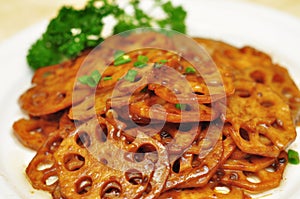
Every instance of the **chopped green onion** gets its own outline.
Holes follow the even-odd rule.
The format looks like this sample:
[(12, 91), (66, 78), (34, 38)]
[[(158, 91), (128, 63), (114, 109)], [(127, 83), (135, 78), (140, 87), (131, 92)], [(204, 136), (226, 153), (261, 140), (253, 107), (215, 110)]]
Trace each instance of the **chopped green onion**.
[(180, 110), (185, 110), (187, 106), (186, 104), (175, 104), (175, 107)]
[(114, 65), (117, 66), (128, 63), (129, 62), (131, 62), (131, 58), (127, 55), (122, 55), (124, 56), (120, 57), (114, 61)]
[(148, 62), (149, 58), (148, 57), (143, 55), (139, 55), (137, 60), (141, 62), (145, 62), (144, 63)]
[(126, 80), (132, 82), (134, 82), (136, 76), (138, 72), (134, 70), (129, 70), (124, 78)]
[(131, 58), (127, 55), (125, 55), (125, 52), (120, 50), (117, 50), (114, 54), (114, 65), (117, 66), (127, 63), (131, 61)]
[(87, 83), (89, 76), (88, 75), (84, 75), (80, 77), (79, 76), (78, 81), (83, 84), (87, 84)]
[(164, 64), (168, 62), (168, 60), (162, 59), (164, 60), (161, 60), (158, 62)]
[(110, 76), (105, 77), (101, 78), (105, 81), (112, 80), (112, 77)]
[(101, 75), (98, 70), (94, 70), (91, 74), (92, 75), (90, 75), (93, 80), (97, 83), (100, 81), (101, 77)]
[(185, 71), (185, 73), (190, 74), (196, 73), (196, 70), (195, 69), (191, 67), (187, 67)]
[(161, 68), (164, 64), (168, 62), (168, 60), (163, 60), (165, 59), (161, 60), (157, 62), (155, 62), (153, 67), (156, 68)]
[(141, 68), (145, 67), (146, 65), (147, 67), (147, 63), (145, 63), (137, 61), (137, 62), (134, 63), (134, 67)]
[(299, 164), (299, 155), (297, 151), (290, 149), (288, 151), (288, 162), (292, 164)]
[(136, 62), (135, 61), (134, 66), (138, 68), (142, 68), (146, 66), (149, 59), (147, 56), (139, 55)]
[(115, 60), (124, 55), (125, 53), (125, 52), (121, 50), (117, 50), (114, 54), (114, 58)]
[(78, 78), (78, 81), (83, 84), (87, 85), (91, 87), (96, 87), (101, 79), (101, 75), (98, 70), (94, 70), (91, 74), (92, 75), (84, 75)]

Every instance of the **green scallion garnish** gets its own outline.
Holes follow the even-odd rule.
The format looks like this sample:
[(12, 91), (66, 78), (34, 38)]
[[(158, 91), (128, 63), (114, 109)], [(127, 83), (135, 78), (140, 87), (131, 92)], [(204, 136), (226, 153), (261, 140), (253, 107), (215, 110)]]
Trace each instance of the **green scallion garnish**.
[(112, 77), (111, 76), (108, 76), (101, 78), (105, 81), (112, 80)]
[(299, 164), (299, 155), (297, 151), (290, 149), (288, 151), (288, 162), (292, 164)]
[(193, 67), (188, 67), (185, 69), (185, 73), (189, 74), (193, 74), (197, 72), (196, 71)]
[(164, 64), (168, 62), (168, 60), (161, 60), (157, 62), (155, 62), (153, 67), (156, 68), (161, 68)]
[(139, 55), (136, 62), (135, 61), (134, 66), (138, 68), (142, 68), (146, 66), (149, 59), (147, 56)]
[(124, 55), (125, 55), (125, 52), (121, 50), (117, 50), (116, 52), (115, 50), (114, 57), (115, 60)]
[(128, 55), (125, 55), (125, 52), (120, 50), (117, 50), (114, 54), (114, 66), (118, 66), (123, 64), (128, 63), (132, 60), (131, 59)]
[(180, 110), (186, 110), (187, 105), (185, 104), (175, 104), (175, 107)]
[(135, 81), (135, 78), (138, 72), (135, 70), (129, 70), (125, 76), (124, 79), (128, 81), (133, 82)]
[(160, 60), (158, 63), (164, 64), (168, 62), (168, 60), (162, 59), (164, 60)]
[(101, 79), (101, 75), (98, 70), (94, 70), (90, 75), (84, 75), (78, 78), (78, 81), (83, 84), (87, 85), (91, 87), (96, 87)]

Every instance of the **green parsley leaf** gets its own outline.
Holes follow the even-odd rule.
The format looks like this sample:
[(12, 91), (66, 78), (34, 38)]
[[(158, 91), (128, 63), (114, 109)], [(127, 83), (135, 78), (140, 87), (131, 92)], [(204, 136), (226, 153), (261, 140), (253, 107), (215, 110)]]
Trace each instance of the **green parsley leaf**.
[[(115, 34), (136, 28), (149, 27), (158, 27), (175, 30), (180, 32), (185, 33), (186, 29), (185, 23), (186, 13), (182, 6), (174, 6), (171, 2), (171, 0), (154, 0), (154, 9), (162, 8), (164, 15), (158, 16), (151, 16), (144, 10), (140, 7), (141, 1), (139, 0), (130, 0), (125, 8), (129, 7), (132, 8), (133, 12), (129, 12), (118, 4), (118, 2), (113, 0), (111, 1), (105, 0), (101, 1), (101, 6), (97, 5), (98, 0), (88, 0), (86, 6), (81, 9), (76, 9), (70, 6), (65, 6), (60, 9), (56, 17), (52, 19), (48, 25), (46, 30), (42, 35), (30, 48), (27, 55), (27, 61), (30, 67), (35, 70), (41, 67), (47, 66), (60, 63), (68, 59), (72, 59), (81, 54), (86, 49), (95, 47), (102, 42), (105, 38), (102, 32), (106, 17), (112, 17), (115, 19), (116, 23), (113, 28), (113, 34)], [(117, 60), (117, 66), (129, 62), (129, 59)], [(174, 32), (165, 30), (165, 34), (171, 36)]]
[(129, 70), (124, 78), (124, 79), (128, 81), (133, 82), (135, 81), (135, 78), (138, 73), (136, 70)]
[(292, 164), (299, 164), (299, 155), (297, 151), (290, 149), (288, 151), (288, 162)]

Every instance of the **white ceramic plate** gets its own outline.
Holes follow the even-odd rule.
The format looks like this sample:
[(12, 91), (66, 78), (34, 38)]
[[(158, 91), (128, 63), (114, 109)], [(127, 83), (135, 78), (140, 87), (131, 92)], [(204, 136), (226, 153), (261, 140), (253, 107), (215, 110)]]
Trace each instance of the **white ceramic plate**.
[[(223, 0), (187, 0), (183, 2), (189, 14), (187, 22), (190, 35), (206, 37), (223, 40), (237, 46), (250, 45), (269, 53), (275, 60), (288, 68), (297, 85), (299, 85), (300, 79), (300, 57), (299, 53), (300, 39), (300, 20), (294, 18), (282, 13), (267, 8), (235, 1)], [(20, 110), (17, 102), (19, 95), (29, 87), (32, 74), (26, 63), (26, 53), (30, 45), (39, 37), (46, 27), (47, 21), (36, 25), (20, 33), (8, 40), (0, 44), (0, 55), (2, 63), (0, 78), (0, 131), (1, 135), (0, 148), (0, 198), (34, 198), (45, 199), (51, 197), (46, 193), (35, 190), (31, 187), (26, 178), (24, 171), (26, 166), (34, 155), (34, 152), (23, 147), (14, 137), (11, 128), (14, 121), (23, 116)], [(264, 199), (298, 198), (300, 192), (298, 187), (300, 183), (300, 166), (288, 165), (284, 178), (280, 187), (264, 194)], [(300, 151), (300, 139), (291, 145), (291, 148)]]

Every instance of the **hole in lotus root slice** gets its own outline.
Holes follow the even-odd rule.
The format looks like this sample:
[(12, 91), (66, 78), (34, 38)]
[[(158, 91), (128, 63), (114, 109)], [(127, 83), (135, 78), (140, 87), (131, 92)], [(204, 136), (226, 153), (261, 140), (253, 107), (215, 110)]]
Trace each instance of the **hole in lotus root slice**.
[(180, 158), (178, 159), (173, 163), (172, 170), (174, 173), (179, 173), (180, 169)]
[(135, 169), (131, 169), (127, 171), (126, 170), (125, 175), (126, 179), (132, 184), (134, 185), (138, 185), (143, 183), (144, 182), (144, 178), (142, 173), (139, 171)]
[[(237, 89), (247, 89), (251, 95), (249, 98), (242, 98), (235, 94), (227, 99), (228, 104), (227, 107), (226, 120), (233, 125), (233, 129), (230, 131), (230, 135), (240, 149), (246, 153), (255, 154), (270, 157), (277, 157), (279, 153), (287, 147), (295, 138), (296, 134), (288, 105), (270, 88), (262, 84), (257, 84), (253, 82), (243, 81), (237, 81), (236, 84)], [(247, 133), (241, 133), (240, 129), (244, 129)], [(277, 126), (275, 121), (279, 122)], [(280, 128), (276, 127), (280, 125)]]
[(44, 182), (46, 186), (56, 185), (56, 184), (58, 181), (58, 177), (57, 177), (55, 172), (52, 173), (54, 174), (50, 173), (46, 173), (48, 174), (43, 177), (45, 177)]
[[(257, 193), (269, 190), (278, 187), (282, 178), (284, 170), (287, 164), (287, 155), (284, 151), (280, 153), (280, 154), (271, 164), (264, 168), (255, 172), (250, 172), (242, 170), (224, 170), (225, 174), (220, 181), (225, 184), (228, 184), (239, 187), (251, 192)], [(269, 172), (266, 168), (270, 168), (268, 167), (272, 167), (274, 171), (273, 172)], [(235, 178), (231, 177), (231, 176), (235, 175), (236, 177)]]
[(75, 171), (79, 169), (83, 166), (85, 162), (85, 158), (82, 156), (78, 154), (66, 154), (64, 157), (64, 166), (67, 170), (71, 171)]
[(250, 76), (255, 82), (264, 84), (265, 82), (265, 75), (266, 77), (265, 73), (259, 70), (254, 70), (256, 71), (251, 72)]
[(200, 188), (182, 189), (173, 189), (169, 191), (165, 192), (160, 195), (159, 199), (170, 199), (168, 198), (177, 199), (188, 199), (192, 198), (203, 199), (216, 199), (214, 198), (223, 199), (244, 199), (248, 198), (241, 189), (222, 184), (220, 184), (213, 182), (211, 182)]
[(171, 172), (168, 178), (167, 182), (165, 186), (165, 191), (173, 188), (183, 188), (200, 187), (205, 185), (209, 180), (215, 172), (219, 165), (222, 157), (223, 149), (222, 140), (222, 135), (219, 134), (219, 138), (211, 150), (207, 153), (205, 153), (205, 156), (200, 158), (199, 155), (201, 153), (200, 149), (203, 144), (205, 145), (205, 139), (200, 140), (198, 144), (197, 142), (198, 147), (192, 146), (191, 150), (186, 151), (180, 158), (173, 163)]
[(285, 78), (282, 74), (276, 73), (273, 75), (272, 82), (279, 83), (284, 83), (285, 82)]
[(107, 141), (108, 131), (108, 129), (106, 125), (104, 124), (100, 124), (98, 125), (97, 125), (95, 130), (95, 134), (97, 141), (103, 143)]
[(92, 178), (88, 176), (83, 176), (85, 177), (82, 177), (75, 182), (75, 185), (76, 191), (79, 195), (83, 195), (89, 192), (91, 188), (93, 183)]
[(56, 121), (51, 121), (43, 119), (38, 119), (33, 118), (29, 119), (21, 119), (15, 122), (13, 125), (14, 132), (19, 141), (25, 146), (34, 150), (38, 150), (42, 145), (45, 141), (50, 133), (58, 129), (58, 122)]
[(37, 164), (36, 170), (39, 171), (41, 171), (49, 169), (53, 167), (55, 162), (54, 161), (53, 159), (45, 159), (41, 160), (41, 162)]
[[(67, 198), (96, 198), (106, 193), (107, 198), (111, 193), (116, 192), (111, 188), (107, 188), (107, 183), (116, 182), (121, 186), (119, 194), (119, 198), (141, 198), (145, 197), (149, 198), (154, 198), (158, 196), (162, 189), (169, 173), (169, 167), (168, 158), (166, 150), (161, 144), (142, 133), (138, 133), (136, 138), (131, 144), (127, 144), (125, 140), (118, 139), (118, 143), (116, 143), (117, 136), (113, 134), (117, 132), (107, 123), (108, 134), (106, 142), (100, 144), (93, 141), (96, 137), (95, 132), (96, 126), (106, 122), (104, 118), (97, 117), (100, 120), (93, 119), (79, 126), (76, 131), (85, 131), (91, 136), (91, 146), (88, 148), (83, 148), (76, 144), (75, 133), (64, 139), (59, 148), (55, 153), (55, 158), (57, 161), (57, 165), (60, 186), (65, 188), (60, 191)], [(63, 166), (65, 156), (66, 152), (70, 154), (79, 154), (85, 159), (85, 163), (82, 167), (75, 171), (70, 171)], [(144, 160), (141, 162), (135, 162), (133, 156), (124, 159), (125, 153), (136, 152), (139, 148), (143, 148), (144, 144), (155, 148), (157, 160), (153, 160), (149, 154), (145, 154)], [(82, 174), (89, 174), (93, 183), (90, 189), (87, 193), (81, 195), (74, 191), (74, 183), (84, 175)], [(145, 196), (143, 194), (150, 182), (152, 186), (151, 191)], [(140, 172), (130, 172), (136, 174), (132, 176), (127, 172), (134, 169)], [(138, 185), (140, 175), (144, 181)], [(106, 159), (105, 164), (101, 160)]]
[(78, 132), (75, 137), (76, 142), (79, 146), (84, 147), (89, 147), (91, 144), (91, 139), (87, 132), (83, 131), (79, 132)]
[(134, 160), (137, 162), (142, 162), (145, 158), (146, 155), (148, 159), (149, 159), (154, 163), (156, 163), (158, 159), (158, 155), (156, 149), (156, 147), (150, 144), (144, 144), (140, 146), (139, 147), (135, 153), (134, 156)]
[(67, 199), (62, 195), (61, 190), (61, 186), (60, 188), (59, 183), (55, 188), (53, 192), (51, 194), (53, 199)]
[(46, 143), (46, 146), (48, 150), (48, 152), (53, 154), (58, 148), (63, 140), (64, 138), (62, 136), (59, 135), (51, 137), (51, 141), (50, 139), (49, 142)]
[[(56, 167), (52, 163), (56, 162), (51, 154), (46, 155), (43, 153), (38, 153), (33, 159), (30, 163), (26, 169), (26, 173), (30, 180), (32, 185), (35, 189), (40, 189), (51, 192), (52, 193), (57, 185), (58, 181), (57, 173), (56, 172)], [(49, 165), (45, 165), (46, 162)], [(49, 161), (44, 161), (47, 160)]]
[(248, 98), (252, 95), (251, 94), (249, 91), (241, 89), (237, 89), (235, 92), (235, 96), (236, 95), (242, 98)]
[(248, 131), (242, 128), (240, 128), (239, 131), (240, 137), (246, 141), (250, 141), (248, 132), (246, 132)]
[(118, 182), (114, 181), (112, 182), (110, 182), (105, 185), (103, 189), (101, 194), (101, 198), (106, 199), (116, 198), (120, 198), (122, 190), (122, 188), (120, 184)]
[(56, 160), (53, 156), (54, 151), (57, 150), (61, 140), (69, 134), (69, 131), (65, 129), (60, 129), (56, 131), (50, 134), (50, 135), (42, 146), (40, 147), (35, 156), (31, 161), (26, 169), (26, 173), (32, 185), (35, 189), (40, 189), (51, 192), (52, 193), (57, 185), (57, 182), (53, 184), (50, 183), (46, 184), (45, 181), (50, 176), (57, 176), (57, 173)]

